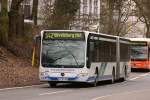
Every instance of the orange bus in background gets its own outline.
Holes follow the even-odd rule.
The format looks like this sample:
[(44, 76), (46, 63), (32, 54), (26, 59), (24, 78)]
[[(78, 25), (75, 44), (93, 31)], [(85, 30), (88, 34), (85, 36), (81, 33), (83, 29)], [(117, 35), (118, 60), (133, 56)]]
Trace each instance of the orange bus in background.
[(132, 38), (130, 39), (131, 43), (130, 50), (132, 51), (130, 53), (131, 57), (131, 61), (130, 65), (131, 63), (131, 68), (134, 69), (145, 69), (149, 71), (150, 71), (150, 39), (146, 38)]

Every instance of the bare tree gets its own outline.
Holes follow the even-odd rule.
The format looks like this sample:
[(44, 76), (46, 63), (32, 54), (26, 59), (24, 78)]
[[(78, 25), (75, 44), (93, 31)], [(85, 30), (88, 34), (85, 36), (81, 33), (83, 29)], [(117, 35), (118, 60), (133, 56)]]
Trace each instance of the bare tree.
[(126, 26), (128, 23), (127, 22), (130, 16), (131, 17), (132, 16), (132, 12), (131, 9), (132, 5), (130, 1), (131, 0), (116, 0), (115, 5), (115, 9), (117, 13), (117, 17), (115, 22), (116, 22), (115, 26), (116, 24), (115, 31), (116, 35), (120, 36), (121, 34), (121, 36), (125, 34), (127, 34), (127, 29), (129, 28), (126, 28)]
[(101, 25), (100, 31), (107, 34), (118, 35), (124, 35), (126, 32), (127, 28), (125, 27), (127, 23), (128, 19), (132, 14), (130, 13), (133, 13), (129, 10), (131, 10), (131, 4), (130, 0), (106, 0), (108, 1), (102, 0), (103, 4), (102, 2), (101, 5), (102, 3), (101, 8), (100, 27)]
[(44, 16), (45, 22), (44, 20), (44, 25), (45, 25), (50, 29), (68, 29), (70, 24), (73, 20), (76, 14), (76, 13), (80, 7), (80, 0), (55, 0), (55, 3), (54, 1), (52, 5), (50, 1), (49, 0), (49, 4), (47, 1), (45, 5), (45, 9), (43, 10), (46, 15)]
[(54, 7), (53, 3), (55, 3), (51, 1), (53, 0), (43, 0), (42, 3), (43, 4), (40, 10), (41, 15), (39, 16), (43, 19), (42, 24), (43, 26), (47, 28), (50, 28), (52, 20), (52, 16), (54, 8)]
[(146, 33), (146, 37), (150, 37), (150, 33), (149, 35), (150, 31), (150, 9), (149, 11), (150, 5), (150, 0), (133, 0), (136, 4), (136, 6), (138, 10), (136, 11), (137, 15), (138, 18), (139, 16), (140, 21), (144, 23), (145, 23), (147, 29)]
[(20, 26), (18, 24), (18, 18), (20, 15), (19, 8), (22, 1), (23, 3), (23, 0), (12, 0), (10, 11), (9, 16), (9, 35), (8, 33), (9, 38), (12, 37), (16, 37), (18, 33), (17, 30)]

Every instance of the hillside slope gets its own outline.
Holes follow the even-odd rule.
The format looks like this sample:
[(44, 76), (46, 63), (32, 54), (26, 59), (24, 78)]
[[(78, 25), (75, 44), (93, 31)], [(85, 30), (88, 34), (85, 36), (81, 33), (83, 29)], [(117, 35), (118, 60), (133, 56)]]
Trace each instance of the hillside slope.
[(36, 84), (40, 84), (38, 77), (38, 68), (34, 67), (31, 66), (31, 61), (26, 59), (20, 58), (15, 56), (6, 49), (5, 48), (0, 46), (0, 88), (10, 87), (19, 86), (31, 85)]

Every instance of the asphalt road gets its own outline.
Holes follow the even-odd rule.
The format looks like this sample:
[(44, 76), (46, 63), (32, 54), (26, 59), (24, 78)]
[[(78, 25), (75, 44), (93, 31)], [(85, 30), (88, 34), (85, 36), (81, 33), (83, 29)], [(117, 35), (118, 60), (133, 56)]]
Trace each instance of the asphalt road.
[(96, 87), (90, 87), (89, 85), (81, 84), (60, 84), (55, 88), (48, 88), (50, 87), (46, 84), (37, 86), (27, 87), (4, 89), (0, 89), (0, 100), (150, 100), (150, 73), (146, 72), (138, 73), (140, 72), (134, 72), (133, 74), (132, 72), (128, 80), (124, 82), (118, 82), (114, 84), (110, 84), (107, 82), (102, 82)]

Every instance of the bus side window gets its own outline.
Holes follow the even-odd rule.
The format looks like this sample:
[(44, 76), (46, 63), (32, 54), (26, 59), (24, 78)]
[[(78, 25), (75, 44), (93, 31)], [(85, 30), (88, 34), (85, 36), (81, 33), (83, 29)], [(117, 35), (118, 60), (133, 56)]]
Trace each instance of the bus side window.
[(95, 42), (95, 46), (94, 51), (95, 49), (94, 53), (95, 57), (94, 55), (94, 62), (99, 62), (100, 60), (100, 55), (99, 57), (100, 53), (100, 47), (99, 49), (100, 45), (100, 42), (98, 41)]
[(94, 42), (90, 41), (88, 44), (88, 57), (87, 66), (89, 69), (91, 65), (91, 61), (92, 63), (94, 59), (94, 54), (93, 56), (94, 52)]
[(90, 61), (93, 62), (94, 60), (94, 42), (90, 42), (90, 53), (89, 51), (90, 55), (89, 58), (90, 56)]

